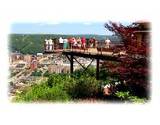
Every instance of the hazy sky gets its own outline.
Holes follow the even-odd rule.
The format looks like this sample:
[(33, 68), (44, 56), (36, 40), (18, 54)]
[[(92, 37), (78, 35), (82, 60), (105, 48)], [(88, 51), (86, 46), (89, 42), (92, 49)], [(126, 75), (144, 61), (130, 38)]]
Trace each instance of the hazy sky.
[(102, 35), (111, 34), (111, 32), (107, 31), (104, 27), (104, 22), (100, 22), (96, 23), (57, 23), (53, 24), (47, 23), (16, 23), (11, 26), (11, 33), (35, 33), (52, 34), (98, 34)]
[[(85, 23), (16, 23), (11, 26), (11, 33), (25, 34), (29, 33), (34, 34), (92, 34), (105, 35), (109, 35), (113, 34), (106, 29), (104, 27), (105, 22), (87, 23), (87, 22)], [(131, 24), (126, 22), (125, 22), (124, 25)]]

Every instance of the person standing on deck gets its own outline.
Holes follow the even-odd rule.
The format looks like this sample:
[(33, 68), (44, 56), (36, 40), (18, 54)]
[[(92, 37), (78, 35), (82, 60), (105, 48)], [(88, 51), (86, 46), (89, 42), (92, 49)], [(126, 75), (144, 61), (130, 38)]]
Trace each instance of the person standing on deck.
[(63, 39), (63, 48), (64, 50), (68, 48), (68, 39)]
[(93, 37), (93, 48), (95, 48), (96, 44), (96, 39), (97, 38)]
[(107, 38), (105, 41), (106, 48), (110, 48), (110, 45), (111, 41)]
[(77, 40), (77, 44), (78, 48), (81, 48), (81, 40), (80, 36)]
[(96, 40), (94, 36), (93, 38), (91, 38), (89, 42), (90, 42), (90, 47), (93, 48), (95, 47), (95, 42)]
[(49, 42), (46, 38), (45, 40), (45, 50), (48, 51), (49, 49)]
[(71, 38), (70, 39), (70, 44), (71, 50), (72, 50), (75, 43), (75, 38), (73, 37)]
[(72, 47), (71, 45), (72, 39), (70, 36), (68, 39), (69, 49), (73, 48)]
[(82, 44), (82, 48), (85, 49), (86, 45), (86, 39), (87, 38), (83, 37), (81, 39)]
[(75, 37), (72, 38), (73, 42), (73, 46), (76, 47), (77, 47), (77, 39), (76, 41)]
[(52, 39), (47, 40), (49, 41), (49, 51), (53, 51), (53, 43)]
[(60, 45), (59, 49), (62, 49), (63, 47), (63, 40), (61, 36), (59, 39), (59, 45)]

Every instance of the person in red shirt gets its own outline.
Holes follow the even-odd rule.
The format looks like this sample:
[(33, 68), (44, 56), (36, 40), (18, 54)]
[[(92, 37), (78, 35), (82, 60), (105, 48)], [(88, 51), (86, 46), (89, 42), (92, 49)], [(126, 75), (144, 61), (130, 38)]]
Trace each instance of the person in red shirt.
[(85, 49), (86, 45), (86, 39), (87, 38), (83, 37), (81, 39), (82, 44), (82, 48)]

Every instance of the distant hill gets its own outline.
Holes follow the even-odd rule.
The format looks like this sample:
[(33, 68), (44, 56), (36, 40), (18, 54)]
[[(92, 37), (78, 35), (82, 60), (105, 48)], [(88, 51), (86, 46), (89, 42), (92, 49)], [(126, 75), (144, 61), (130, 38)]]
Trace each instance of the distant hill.
[(105, 38), (109, 38), (112, 42), (117, 43), (119, 43), (120, 39), (118, 37), (114, 36), (99, 35), (91, 34), (80, 34), (76, 35), (72, 34), (68, 35), (54, 34), (10, 34), (9, 37), (9, 48), (11, 52), (13, 52), (17, 51), (24, 54), (35, 54), (41, 52), (43, 52), (43, 48), (44, 40), (46, 39), (53, 38), (57, 38), (61, 37), (66, 38), (75, 36), (73, 37), (81, 37), (83, 36), (87, 38), (88, 39), (92, 37), (94, 37), (98, 40), (102, 40), (100, 41), (107, 39)]

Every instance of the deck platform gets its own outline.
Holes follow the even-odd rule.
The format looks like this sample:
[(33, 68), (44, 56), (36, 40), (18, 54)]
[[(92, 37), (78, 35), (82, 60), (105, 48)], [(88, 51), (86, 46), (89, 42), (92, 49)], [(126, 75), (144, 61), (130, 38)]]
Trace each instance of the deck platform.
[(80, 64), (85, 71), (90, 65), (89, 65), (86, 67), (85, 67), (82, 65), (81, 64), (81, 63), (77, 61), (75, 57), (79, 57), (88, 58), (92, 59), (91, 63), (89, 64), (91, 64), (93, 60), (96, 60), (96, 78), (98, 81), (99, 77), (99, 68), (100, 60), (111, 61), (121, 62), (119, 56), (117, 55), (113, 55), (113, 53), (111, 52), (100, 53), (97, 51), (95, 50), (97, 49), (93, 49), (90, 51), (74, 50), (70, 51), (72, 50), (65, 50), (61, 53), (64, 55), (67, 55), (65, 56), (69, 59), (70, 63), (70, 72), (72, 75), (73, 71), (73, 63), (74, 63), (73, 59), (74, 59)]
[(89, 65), (86, 67), (85, 67), (79, 62), (78, 61), (76, 58), (77, 57), (89, 58), (92, 59), (91, 63), (89, 64), (91, 64), (93, 60), (96, 60), (96, 78), (98, 81), (99, 77), (99, 66), (100, 60), (110, 61), (121, 62), (119, 56), (118, 52), (117, 55), (115, 52), (113, 55), (113, 52), (106, 52), (108, 51), (100, 52), (96, 50), (98, 49), (94, 48), (90, 48), (86, 50), (80, 49), (64, 49), (66, 50), (60, 49), (52, 51), (48, 51), (47, 53), (46, 51), (44, 52), (49, 54), (56, 53), (60, 53), (66, 56), (70, 62), (70, 73), (72, 74), (74, 70), (73, 69), (74, 67), (73, 66), (74, 60), (78, 62), (82, 67), (85, 71), (90, 65)]
[(71, 55), (80, 57), (89, 58), (94, 59), (92, 58), (97, 59), (103, 60), (116, 61), (120, 61), (119, 56), (117, 55), (111, 55), (113, 54), (108, 52), (107, 54), (107, 52), (102, 54), (91, 52), (87, 52), (73, 51), (62, 51), (62, 54), (65, 55)]

